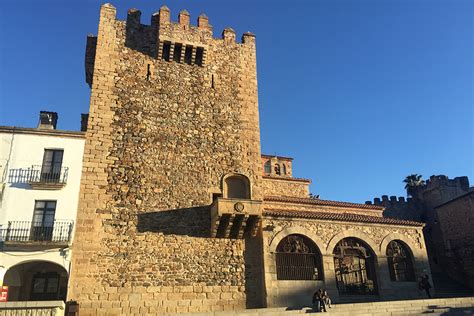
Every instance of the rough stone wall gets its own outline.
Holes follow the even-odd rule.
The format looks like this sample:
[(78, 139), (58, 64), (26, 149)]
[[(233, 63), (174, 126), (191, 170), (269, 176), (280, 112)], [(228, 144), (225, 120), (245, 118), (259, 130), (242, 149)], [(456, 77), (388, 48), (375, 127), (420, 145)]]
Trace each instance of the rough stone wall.
[(448, 271), (449, 275), (460, 282), (474, 289), (474, 231), (473, 227), (474, 223), (474, 191), (437, 208), (438, 215), (443, 238), (445, 251), (444, 264), (451, 267)]
[(293, 181), (295, 180), (278, 179), (264, 178), (262, 184), (263, 191), (265, 196), (289, 196), (294, 197), (309, 198), (309, 183), (307, 182)]
[[(416, 282), (394, 282), (390, 280), (386, 252), (386, 246), (390, 240), (402, 240), (410, 248), (414, 258), (415, 275), (430, 274), (428, 260), (421, 227), (411, 227), (330, 221), (293, 219), (266, 217), (263, 222), (263, 241), (265, 273), (265, 279), (267, 290), (267, 302), (269, 307), (276, 306), (304, 306), (310, 304), (312, 295), (317, 288), (326, 288), (334, 301), (338, 303), (339, 297), (335, 277), (334, 257), (332, 253), (334, 245), (345, 237), (356, 237), (366, 242), (375, 254), (377, 283), (380, 299), (391, 299), (418, 298), (418, 291)], [(278, 280), (276, 274), (276, 263), (275, 252), (279, 241), (291, 234), (301, 234), (311, 239), (321, 251), (324, 281), (298, 281)]]
[[(244, 259), (247, 254), (244, 240), (209, 238), (211, 193), (221, 190), (221, 180), (224, 175), (233, 172), (248, 176), (252, 185), (252, 199), (262, 199), (256, 67), (255, 39), (251, 34), (244, 35), (242, 44), (235, 43), (235, 33), (230, 30), (224, 31), (224, 39), (214, 39), (208, 26), (195, 27), (185, 23), (188, 19), (180, 15), (180, 24), (169, 23), (169, 11), (164, 7), (152, 19), (151, 26), (140, 25), (140, 11), (130, 10), (126, 23), (116, 20), (115, 8), (107, 4), (102, 6), (95, 52), (89, 122), (87, 134), (76, 233), (73, 245), (72, 272), (68, 299), (79, 300), (81, 315), (112, 314), (145, 314), (238, 309), (246, 307), (245, 289), (254, 287), (250, 272), (258, 273), (258, 264), (248, 265)], [(204, 66), (161, 60), (163, 40), (204, 47), (206, 51)]]

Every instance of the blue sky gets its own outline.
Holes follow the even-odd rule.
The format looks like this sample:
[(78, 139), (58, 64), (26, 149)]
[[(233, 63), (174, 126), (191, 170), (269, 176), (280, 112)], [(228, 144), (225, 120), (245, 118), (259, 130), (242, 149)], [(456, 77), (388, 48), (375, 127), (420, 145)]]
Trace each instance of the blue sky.
[[(258, 74), (262, 153), (294, 157), (294, 176), (312, 179), (311, 191), (325, 199), (361, 202), (383, 194), (405, 195), (402, 181), (409, 173), (420, 173), (426, 178), (434, 174), (445, 174), (451, 177), (466, 175), (474, 182), (474, 139), (473, 80), (474, 0), (322, 0), (302, 1), (114, 1), (120, 19), (124, 19), (128, 8), (136, 7), (142, 11), (142, 23), (148, 24), (152, 13), (165, 3), (170, 9), (174, 21), (180, 9), (187, 9), (194, 24), (199, 13), (205, 12), (214, 28), (214, 36), (219, 37), (224, 27), (231, 25), (239, 35), (250, 30), (257, 35)], [(81, 113), (88, 112), (90, 92), (84, 77), (84, 48), (87, 34), (96, 34), (100, 1), (67, 1), (5, 0), (0, 3), (0, 125), (35, 127), (39, 110), (50, 110), (59, 112), (59, 129), (79, 130)]]

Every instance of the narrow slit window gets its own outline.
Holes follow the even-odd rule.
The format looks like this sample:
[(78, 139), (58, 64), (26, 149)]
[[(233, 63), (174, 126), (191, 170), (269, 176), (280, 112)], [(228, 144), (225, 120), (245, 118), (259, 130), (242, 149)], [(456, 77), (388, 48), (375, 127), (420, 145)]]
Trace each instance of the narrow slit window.
[(202, 66), (203, 60), (203, 58), (204, 48), (200, 47), (197, 47), (196, 51), (195, 62), (196, 65)]
[(181, 61), (182, 45), (183, 44), (180, 44), (176, 43), (174, 47), (174, 52), (173, 59), (175, 62), (179, 62)]
[(171, 46), (171, 42), (167, 41), (166, 40), (163, 44), (163, 46), (162, 59), (166, 61), (170, 61), (170, 54)]
[(150, 68), (150, 64), (147, 65), (147, 69), (146, 80), (149, 81), (150, 79), (151, 72)]
[(213, 88), (215, 88), (214, 80), (214, 76), (212, 73), (211, 82), (211, 88), (215, 89)]
[(191, 64), (192, 58), (192, 46), (186, 46), (185, 51), (185, 56), (184, 60), (186, 64)]

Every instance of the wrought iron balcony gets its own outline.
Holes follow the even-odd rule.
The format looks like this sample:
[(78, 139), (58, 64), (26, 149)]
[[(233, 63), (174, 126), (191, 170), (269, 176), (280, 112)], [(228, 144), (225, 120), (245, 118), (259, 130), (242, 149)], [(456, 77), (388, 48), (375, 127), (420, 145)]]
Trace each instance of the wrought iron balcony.
[(67, 167), (63, 167), (60, 165), (54, 166), (56, 165), (48, 166), (34, 165), (29, 168), (21, 169), (11, 169), (9, 172), (9, 183), (29, 183), (33, 188), (42, 189), (59, 189), (66, 185), (67, 181), (69, 168)]
[(44, 222), (22, 221), (9, 221), (7, 227), (0, 229), (0, 241), (6, 245), (21, 244), (29, 244), (33, 245), (44, 244), (67, 244), (71, 241), (73, 226), (73, 220), (55, 220), (49, 223)]

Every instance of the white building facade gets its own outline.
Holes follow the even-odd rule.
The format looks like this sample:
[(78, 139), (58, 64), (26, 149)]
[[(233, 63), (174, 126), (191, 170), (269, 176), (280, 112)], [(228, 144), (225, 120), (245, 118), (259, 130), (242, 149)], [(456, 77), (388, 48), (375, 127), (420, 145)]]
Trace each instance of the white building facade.
[(56, 130), (57, 113), (52, 112), (41, 112), (38, 128), (0, 127), (0, 286), (8, 286), (8, 301), (47, 300), (61, 300), (66, 298), (67, 284), (70, 266), (70, 247), (73, 237), (79, 194), (85, 136), (83, 132)]

